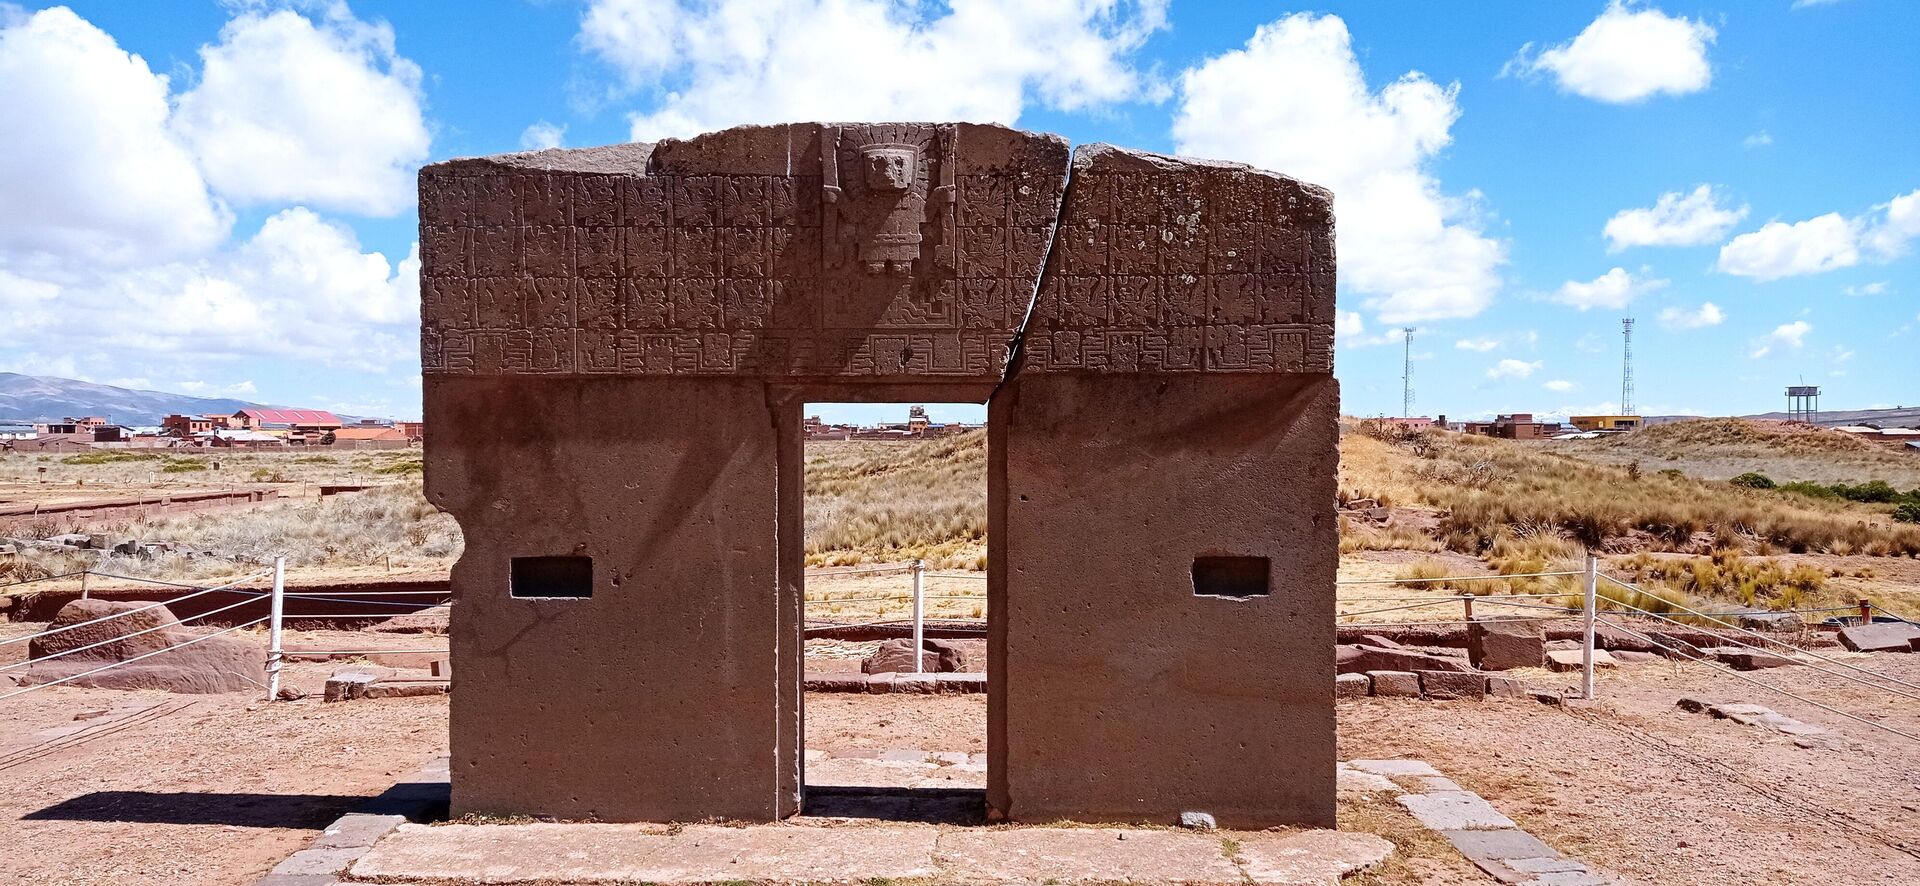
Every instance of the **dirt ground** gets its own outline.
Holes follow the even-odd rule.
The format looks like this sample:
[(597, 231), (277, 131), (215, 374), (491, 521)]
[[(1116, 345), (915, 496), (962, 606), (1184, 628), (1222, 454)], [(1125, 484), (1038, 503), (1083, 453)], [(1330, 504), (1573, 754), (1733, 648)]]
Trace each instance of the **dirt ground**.
[[(1478, 702), (1352, 701), (1339, 704), (1341, 758), (1424, 758), (1559, 850), (1642, 883), (1920, 882), (1920, 744), (1782, 697), (1705, 666), (1633, 665), (1603, 677), (1601, 702), (1590, 707), (1547, 706), (1527, 699)], [(184, 696), (57, 687), (0, 703), (0, 882), (51, 884), (245, 884), (309, 841), (329, 820), (446, 751), (446, 698), (263, 705), (257, 695)], [(809, 748), (983, 752), (985, 697), (811, 694), (806, 703)], [(1379, 884), (1490, 883), (1386, 800), (1346, 798), (1341, 808), (1344, 825), (1380, 833), (1401, 844), (1398, 860), (1358, 881)], [(1894, 728), (1920, 735), (1920, 706), (1799, 667), (1760, 673), (1761, 679)], [(1844, 734), (1853, 746), (1843, 751), (1802, 749), (1778, 735), (1682, 711), (1673, 704), (1681, 695), (1756, 702)], [(1851, 660), (1920, 686), (1920, 656), (1882, 655)], [(295, 685), (318, 685), (332, 665), (298, 663), (288, 673)], [(1535, 671), (1528, 680), (1541, 688), (1564, 688), (1571, 676)], [(87, 722), (99, 725), (51, 741), (34, 733)]]

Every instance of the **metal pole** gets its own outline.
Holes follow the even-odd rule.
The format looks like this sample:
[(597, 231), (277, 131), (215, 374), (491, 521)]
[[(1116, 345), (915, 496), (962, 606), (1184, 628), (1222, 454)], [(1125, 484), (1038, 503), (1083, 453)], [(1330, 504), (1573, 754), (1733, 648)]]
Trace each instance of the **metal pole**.
[(920, 673), (924, 671), (923, 653), (924, 647), (924, 577), (926, 565), (924, 560), (916, 559), (913, 564), (912, 619), (913, 673)]
[(1585, 561), (1583, 673), (1583, 698), (1589, 700), (1595, 699), (1594, 662), (1598, 576), (1597, 558), (1590, 551)]
[(89, 584), (90, 571), (83, 569), (81, 573), (81, 599), (88, 599), (90, 591)]
[(268, 702), (279, 700), (280, 674), (283, 656), (282, 641), (282, 628), (285, 593), (285, 557), (276, 557), (274, 561), (272, 591), (270, 600), (268, 678)]
[(1872, 605), (1869, 599), (1863, 598), (1858, 600), (1860, 616), (1860, 623), (1863, 625), (1869, 625), (1873, 623), (1872, 612)]

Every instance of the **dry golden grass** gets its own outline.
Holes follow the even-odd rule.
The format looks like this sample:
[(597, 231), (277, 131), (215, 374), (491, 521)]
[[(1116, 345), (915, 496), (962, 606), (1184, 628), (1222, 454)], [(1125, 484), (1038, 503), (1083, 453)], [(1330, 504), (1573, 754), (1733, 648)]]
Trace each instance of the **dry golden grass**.
[(1906, 490), (1920, 485), (1920, 458), (1831, 429), (1775, 422), (1725, 418), (1690, 420), (1659, 425), (1637, 432), (1587, 441), (1559, 441), (1545, 444), (1587, 460), (1623, 465), (1638, 462), (1647, 473), (1673, 468), (1695, 478), (1719, 480), (1754, 470), (1780, 481), (1857, 482), (1880, 479)]
[(1892, 522), (1891, 507), (1815, 499), (1773, 490), (1741, 489), (1728, 484), (1587, 461), (1552, 446), (1446, 433), (1399, 442), (1351, 432), (1342, 438), (1341, 485), (1353, 495), (1429, 505), (1447, 511), (1434, 534), (1449, 549), (1483, 556), (1494, 551), (1503, 539), (1565, 538), (1589, 547), (1690, 551), (1707, 542), (1760, 554), (1791, 552), (1884, 555), (1920, 555), (1920, 527)]
[(977, 431), (956, 436), (912, 441), (820, 441), (806, 444), (806, 548), (808, 565), (851, 565), (865, 562), (927, 559), (937, 568), (984, 568), (986, 532), (986, 449), (984, 432)]

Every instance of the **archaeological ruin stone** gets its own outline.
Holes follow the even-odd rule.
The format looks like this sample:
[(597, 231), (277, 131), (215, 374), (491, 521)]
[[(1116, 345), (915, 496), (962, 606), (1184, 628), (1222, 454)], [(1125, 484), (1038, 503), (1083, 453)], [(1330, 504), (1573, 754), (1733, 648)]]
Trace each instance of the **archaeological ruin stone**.
[(807, 124), (738, 128), (684, 140), (451, 161), (421, 171), (422, 350), (426, 421), (450, 431), (426, 446), (427, 494), (461, 522), (467, 548), (454, 570), (450, 639), (463, 666), (451, 721), (453, 810), (616, 820), (775, 819), (798, 812), (804, 793), (801, 763), (802, 405), (810, 401), (976, 401), (989, 406), (989, 813), (994, 819), (1176, 822), (1181, 812), (1204, 811), (1229, 828), (1334, 823), (1333, 608), (1337, 386), (1331, 374), (1335, 274), (1331, 196), (1323, 189), (1240, 165), (1160, 156), (980, 124)]
[(20, 681), (24, 686), (66, 680), (62, 685), (112, 689), (149, 689), (188, 694), (223, 693), (258, 689), (265, 674), (265, 652), (260, 646), (229, 636), (206, 636), (212, 629), (183, 626), (166, 606), (146, 601), (79, 599), (66, 603), (45, 629), (28, 640), (29, 665)]

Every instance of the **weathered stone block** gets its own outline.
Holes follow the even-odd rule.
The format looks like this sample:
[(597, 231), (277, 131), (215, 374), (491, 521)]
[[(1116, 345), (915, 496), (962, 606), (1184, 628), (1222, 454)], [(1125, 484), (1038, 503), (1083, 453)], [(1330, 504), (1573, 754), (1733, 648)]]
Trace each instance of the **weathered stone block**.
[(1544, 632), (1539, 621), (1528, 619), (1477, 618), (1468, 628), (1469, 660), (1479, 670), (1503, 670), (1525, 667), (1541, 667), (1545, 661)]
[(1486, 693), (1486, 675), (1473, 672), (1433, 671), (1417, 671), (1421, 690), (1427, 697), (1438, 700), (1477, 699), (1483, 698)]
[(1380, 670), (1394, 670), (1409, 671), (1424, 670), (1465, 672), (1472, 669), (1467, 659), (1426, 653), (1402, 647), (1388, 649), (1364, 645), (1349, 645), (1341, 648), (1349, 651), (1336, 663), (1340, 673), (1359, 673)]
[(1367, 696), (1371, 689), (1371, 680), (1366, 674), (1336, 674), (1334, 685), (1334, 694), (1336, 698), (1357, 698)]
[(1400, 671), (1381, 671), (1368, 672), (1372, 694), (1376, 697), (1421, 698), (1420, 678), (1416, 673)]
[(1842, 628), (1839, 632), (1839, 640), (1848, 650), (1871, 652), (1911, 652), (1913, 640), (1920, 639), (1920, 624), (1882, 622), (1865, 625), (1855, 625)]

